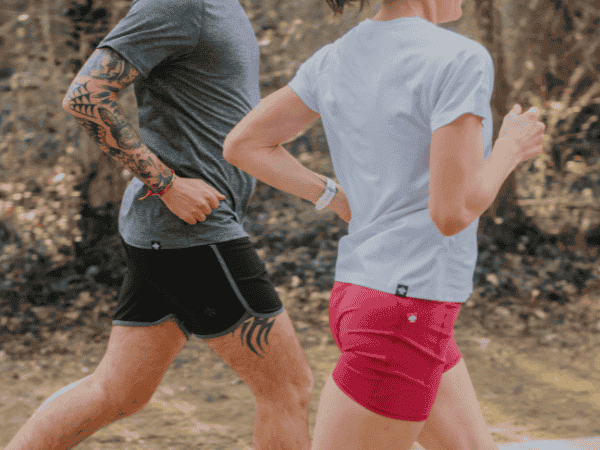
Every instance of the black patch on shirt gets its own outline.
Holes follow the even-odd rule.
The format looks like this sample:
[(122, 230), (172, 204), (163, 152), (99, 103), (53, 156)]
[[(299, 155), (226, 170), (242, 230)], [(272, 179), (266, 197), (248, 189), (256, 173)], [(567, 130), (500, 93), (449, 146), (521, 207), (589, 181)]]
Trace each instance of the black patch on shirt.
[(405, 285), (398, 284), (397, 287), (395, 294), (396, 295), (402, 297), (406, 297), (408, 292), (409, 287)]

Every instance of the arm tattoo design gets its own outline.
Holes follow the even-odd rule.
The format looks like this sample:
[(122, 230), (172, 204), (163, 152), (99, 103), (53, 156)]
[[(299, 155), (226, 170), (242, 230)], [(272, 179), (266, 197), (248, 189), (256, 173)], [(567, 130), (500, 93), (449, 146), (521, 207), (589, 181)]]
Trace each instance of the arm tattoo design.
[[(253, 316), (244, 321), (241, 326), (241, 332), (240, 337), (243, 345), (245, 339), (249, 349), (260, 357), (262, 357), (255, 349), (251, 341), (255, 330), (258, 330), (256, 334), (256, 343), (260, 350), (264, 352), (264, 350), (261, 344), (261, 338), (264, 338), (264, 342), (268, 345), (268, 336), (274, 324), (275, 318), (261, 318)], [(232, 333), (232, 336), (235, 332), (235, 329)]]
[(153, 191), (161, 191), (168, 185), (172, 177), (171, 171), (146, 147), (138, 133), (117, 108), (117, 94), (131, 84), (139, 74), (135, 68), (111, 49), (103, 48), (94, 52), (71, 85), (65, 98), (68, 109), (78, 122), (84, 127), (105, 153), (112, 157), (149, 186), (154, 186)]
[(91, 56), (90, 61), (94, 66), (99, 67), (99, 69), (90, 71), (93, 78), (119, 82), (119, 84), (125, 87), (132, 83), (138, 75), (140, 73), (124, 59), (111, 49), (103, 49), (106, 51), (100, 52), (96, 52)]
[(144, 149), (140, 147), (138, 154), (134, 153), (133, 154), (125, 152), (119, 148), (109, 145), (106, 138), (107, 132), (106, 128), (91, 120), (82, 118), (76, 118), (79, 124), (83, 126), (91, 137), (98, 143), (102, 150), (133, 173), (137, 174), (144, 182), (151, 178), (151, 173), (145, 170), (151, 163), (139, 157), (139, 153), (142, 153)]

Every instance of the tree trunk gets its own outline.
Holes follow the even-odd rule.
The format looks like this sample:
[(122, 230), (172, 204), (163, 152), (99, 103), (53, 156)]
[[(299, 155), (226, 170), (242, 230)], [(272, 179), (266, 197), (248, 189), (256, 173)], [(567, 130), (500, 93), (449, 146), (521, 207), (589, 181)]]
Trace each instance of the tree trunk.
[[(475, 15), (481, 38), (481, 42), (489, 51), (493, 59), (495, 72), (494, 87), (491, 104), (493, 116), (494, 127), (493, 140), (497, 137), (503, 119), (510, 109), (507, 103), (510, 92), (510, 87), (506, 76), (507, 70), (502, 25), (502, 17), (500, 12), (495, 6), (495, 0), (475, 0)], [(515, 190), (516, 184), (514, 171), (507, 179), (501, 188), (498, 195), (488, 210), (483, 214), (481, 218), (514, 217), (518, 212), (519, 208), (516, 202)]]

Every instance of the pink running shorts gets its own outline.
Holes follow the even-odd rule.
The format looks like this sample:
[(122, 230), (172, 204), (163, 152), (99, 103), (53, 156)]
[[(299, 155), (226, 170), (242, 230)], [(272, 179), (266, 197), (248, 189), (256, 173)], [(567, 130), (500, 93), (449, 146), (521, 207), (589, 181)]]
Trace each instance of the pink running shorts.
[(453, 326), (458, 316), (461, 303), (442, 302), (399, 296), (348, 283), (335, 282), (332, 292), (329, 307), (329, 320), (333, 336), (342, 354), (333, 372), (333, 379), (339, 388), (360, 405), (382, 416), (409, 421), (424, 421), (428, 418), (438, 391), (442, 374), (460, 362), (461, 356), (453, 336)]

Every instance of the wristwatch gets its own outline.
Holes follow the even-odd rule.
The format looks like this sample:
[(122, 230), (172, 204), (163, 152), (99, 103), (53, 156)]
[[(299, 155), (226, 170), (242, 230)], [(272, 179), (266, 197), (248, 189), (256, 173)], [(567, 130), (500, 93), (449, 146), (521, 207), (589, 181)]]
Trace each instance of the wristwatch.
[(327, 178), (327, 186), (325, 192), (317, 202), (316, 205), (316, 210), (319, 211), (325, 208), (335, 196), (337, 192), (337, 188), (335, 184), (331, 179)]

